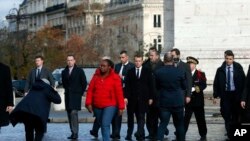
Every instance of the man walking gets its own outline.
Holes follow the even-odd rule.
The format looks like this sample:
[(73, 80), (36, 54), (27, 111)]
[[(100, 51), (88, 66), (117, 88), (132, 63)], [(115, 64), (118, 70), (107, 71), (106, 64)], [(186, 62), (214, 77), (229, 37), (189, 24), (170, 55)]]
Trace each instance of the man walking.
[(214, 98), (220, 97), (221, 99), (220, 103), (222, 116), (225, 122), (225, 126), (228, 138), (231, 139), (232, 137), (232, 126), (239, 124), (240, 99), (244, 89), (245, 77), (245, 75), (242, 67), (239, 63), (235, 63), (234, 60), (234, 56), (233, 52), (228, 52), (225, 56), (226, 61), (222, 65), (222, 66), (218, 68), (215, 77), (213, 87), (214, 92), (213, 94)]
[(197, 123), (200, 136), (201, 136), (200, 141), (204, 141), (206, 140), (207, 128), (205, 119), (204, 102), (204, 95), (203, 91), (207, 86), (206, 81), (206, 77), (204, 72), (200, 72), (202, 71), (196, 69), (196, 65), (200, 62), (195, 58), (190, 56), (188, 57), (187, 58), (187, 62), (190, 66), (192, 73), (192, 92), (191, 99), (190, 103), (186, 104), (185, 107), (185, 115), (184, 119), (185, 133), (187, 132), (192, 114), (194, 113)]
[(63, 86), (65, 90), (65, 106), (67, 111), (68, 119), (70, 127), (72, 133), (71, 136), (68, 137), (68, 139), (77, 139), (78, 137), (79, 124), (78, 121), (78, 111), (82, 109), (81, 108), (82, 97), (85, 91), (87, 84), (86, 77), (84, 71), (80, 68), (77, 67), (75, 63), (76, 63), (75, 59), (73, 55), (68, 55), (67, 58), (67, 66), (62, 72), (62, 80)]
[(10, 68), (6, 65), (2, 63), (0, 63), (0, 97), (0, 130), (2, 126), (7, 126), (9, 123), (9, 114), (12, 110), (14, 105), (13, 100), (12, 85), (11, 81), (11, 77)]
[[(155, 87), (153, 91), (152, 90), (152, 95), (154, 95), (153, 102), (154, 100), (153, 104), (148, 107), (148, 109), (146, 117), (146, 124), (149, 134), (149, 135), (145, 137), (148, 139), (156, 139), (158, 125), (159, 111), (158, 107), (157, 106), (157, 101)], [(143, 65), (143, 67), (145, 67), (149, 69), (154, 73), (156, 70), (165, 65), (164, 64), (160, 59), (160, 57), (159, 53), (155, 47), (153, 47), (149, 49), (149, 60), (146, 61)], [(153, 82), (154, 84), (154, 81)]]
[(168, 53), (164, 55), (164, 60), (165, 66), (157, 70), (156, 69), (155, 75), (156, 87), (159, 93), (159, 97), (160, 119), (160, 124), (157, 133), (157, 140), (163, 141), (164, 137), (165, 130), (169, 122), (170, 118), (171, 114), (172, 115), (174, 123), (176, 123), (174, 125), (176, 129), (176, 140), (179, 141), (184, 141), (185, 139), (184, 126), (184, 103), (183, 90), (186, 90), (186, 85), (185, 74), (182, 70), (177, 68), (173, 66), (173, 58), (170, 53)]
[(49, 80), (51, 86), (54, 87), (55, 87), (55, 82), (53, 77), (51, 73), (48, 69), (43, 66), (44, 62), (44, 57), (42, 56), (36, 56), (35, 59), (36, 68), (32, 69), (29, 74), (27, 78), (25, 87), (24, 92), (25, 90), (25, 96), (31, 88), (32, 86), (35, 82), (35, 80), (43, 79), (44, 78), (48, 80)]
[(135, 58), (135, 67), (129, 70), (126, 79), (125, 86), (125, 101), (127, 105), (128, 123), (127, 121), (128, 126), (127, 135), (125, 139), (127, 140), (131, 140), (134, 126), (134, 114), (136, 115), (137, 123), (137, 128), (136, 139), (139, 140), (144, 140), (145, 133), (144, 130), (145, 118), (145, 114), (147, 110), (149, 105), (153, 104), (153, 94), (152, 89), (153, 91), (153, 85), (152, 74), (151, 70), (147, 68), (142, 66), (143, 61), (143, 57), (142, 56), (138, 54), (139, 55), (135, 55), (134, 60)]
[[(125, 85), (125, 82), (127, 74), (127, 73), (130, 69), (134, 67), (134, 64), (130, 62), (129, 61), (129, 57), (127, 53), (128, 52), (124, 50), (120, 52), (120, 60), (121, 62), (115, 65), (115, 71), (120, 77), (122, 81), (123, 91), (124, 94)], [(111, 138), (116, 139), (120, 139), (120, 133), (122, 120), (122, 116), (119, 116), (117, 113), (112, 121), (112, 131)]]

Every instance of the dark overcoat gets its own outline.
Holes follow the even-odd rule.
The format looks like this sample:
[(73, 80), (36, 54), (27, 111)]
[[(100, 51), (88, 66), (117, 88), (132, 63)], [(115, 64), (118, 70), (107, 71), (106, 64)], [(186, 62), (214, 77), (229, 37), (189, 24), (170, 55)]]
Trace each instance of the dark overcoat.
[(11, 79), (10, 68), (7, 66), (1, 63), (0, 64), (0, 127), (3, 126), (7, 126), (9, 123), (9, 113), (7, 112), (6, 111), (7, 106), (12, 106), (14, 105), (13, 102), (12, 84)]
[(62, 103), (61, 102), (61, 99), (58, 93), (49, 85), (45, 83), (41, 80), (36, 80), (32, 87), (28, 93), (17, 105), (13, 111), (10, 115), (10, 120), (14, 127), (18, 122), (23, 122), (25, 117), (24, 115), (29, 114), (33, 115), (39, 118), (43, 125), (44, 129), (45, 132), (46, 130), (47, 120), (48, 120), (51, 103), (52, 102), (58, 104)]
[(86, 78), (84, 70), (83, 70), (75, 65), (74, 66), (70, 75), (69, 74), (69, 70), (68, 65), (62, 72), (62, 83), (65, 90), (65, 104), (66, 110), (81, 110), (81, 107), (82, 97), (85, 91), (87, 84)]

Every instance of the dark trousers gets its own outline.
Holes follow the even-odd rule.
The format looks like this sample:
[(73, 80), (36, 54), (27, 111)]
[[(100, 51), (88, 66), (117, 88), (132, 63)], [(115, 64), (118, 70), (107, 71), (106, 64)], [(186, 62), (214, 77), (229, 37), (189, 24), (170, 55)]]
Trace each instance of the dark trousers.
[(95, 118), (92, 129), (92, 131), (94, 134), (98, 134), (98, 132), (101, 126), (97, 120), (96, 118)]
[(189, 105), (188, 104), (185, 108), (184, 124), (185, 132), (186, 133), (188, 129), (190, 121), (191, 118), (193, 113), (194, 113), (197, 123), (200, 136), (202, 137), (206, 136), (207, 132), (207, 128), (205, 118), (204, 106), (197, 107), (193, 107)]
[(78, 119), (78, 110), (67, 110), (68, 119), (70, 127), (70, 129), (72, 133), (72, 135), (78, 135), (79, 126)]
[[(26, 141), (42, 141), (43, 135), (44, 137), (44, 131), (45, 133), (43, 125), (40, 119), (36, 116), (29, 114), (28, 114), (24, 116), (23, 122), (25, 127)], [(35, 139), (34, 136), (34, 131), (35, 133)]]
[(137, 138), (143, 139), (145, 135), (144, 127), (145, 123), (145, 112), (140, 110), (138, 104), (139, 103), (133, 104), (133, 106), (129, 105), (128, 104), (127, 111), (128, 120), (127, 123), (128, 127), (127, 134), (128, 137), (131, 137), (133, 132), (134, 126), (134, 114), (135, 114), (137, 122)]
[(172, 114), (173, 122), (175, 122), (174, 127), (175, 125), (176, 131), (176, 137), (177, 141), (183, 141), (185, 140), (184, 121), (184, 107), (170, 107), (168, 108), (160, 109), (160, 115), (159, 113), (160, 118), (160, 122), (157, 133), (157, 140), (163, 141), (164, 137), (164, 134), (166, 130), (166, 128), (169, 122), (171, 116)]
[(156, 137), (157, 135), (158, 124), (159, 114), (159, 110), (157, 106), (153, 105), (149, 106), (149, 107), (146, 117), (146, 126), (149, 133), (149, 136), (152, 137)]
[(221, 113), (223, 118), (225, 122), (225, 126), (227, 133), (228, 137), (231, 138), (233, 134), (231, 131), (232, 126), (234, 126), (240, 124), (240, 105), (240, 98), (238, 94), (234, 92), (225, 92), (225, 94), (222, 98), (221, 96), (221, 104), (220, 102), (221, 109)]
[(119, 116), (117, 112), (117, 115), (116, 113), (112, 121), (112, 135), (116, 137), (120, 136), (120, 133), (122, 121), (122, 116)]

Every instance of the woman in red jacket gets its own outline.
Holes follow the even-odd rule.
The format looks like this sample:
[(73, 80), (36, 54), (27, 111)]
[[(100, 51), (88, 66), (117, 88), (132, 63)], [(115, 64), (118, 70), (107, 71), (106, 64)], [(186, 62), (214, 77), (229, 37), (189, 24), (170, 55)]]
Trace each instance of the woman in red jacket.
[(93, 77), (89, 85), (86, 98), (86, 102), (85, 103), (87, 108), (90, 113), (94, 112), (94, 116), (95, 115), (97, 120), (101, 126), (102, 135), (103, 141), (110, 141), (110, 125), (113, 118), (116, 113), (117, 115), (117, 109), (119, 110), (118, 114), (122, 114), (125, 107), (124, 98), (123, 96), (122, 85), (120, 77), (116, 74), (112, 68), (113, 64), (114, 63), (110, 60), (106, 59), (101, 61), (100, 67), (96, 72)]

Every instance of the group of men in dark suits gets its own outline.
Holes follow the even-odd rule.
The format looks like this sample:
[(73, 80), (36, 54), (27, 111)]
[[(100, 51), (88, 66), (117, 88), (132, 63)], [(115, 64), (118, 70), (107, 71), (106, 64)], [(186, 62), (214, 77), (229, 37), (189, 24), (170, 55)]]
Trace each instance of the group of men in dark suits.
[[(121, 78), (123, 82), (125, 103), (127, 104), (128, 123), (127, 121), (128, 128), (125, 140), (132, 140), (132, 136), (134, 125), (134, 115), (137, 120), (137, 132), (134, 134), (137, 140), (143, 140), (146, 138), (152, 140), (162, 140), (165, 133), (168, 134), (167, 123), (166, 117), (168, 119), (172, 113), (174, 120), (174, 124), (176, 128), (176, 132), (177, 140), (184, 140), (187, 128), (184, 124), (184, 106), (190, 102), (192, 87), (200, 90), (195, 92), (198, 97), (192, 96), (202, 102), (200, 111), (204, 110), (204, 102), (203, 91), (206, 87), (206, 79), (205, 74), (199, 71), (194, 68), (192, 71), (194, 71), (193, 80), (189, 65), (180, 60), (180, 51), (177, 49), (172, 49), (168, 56), (164, 56), (164, 62), (161, 61), (158, 51), (154, 48), (150, 48), (149, 53), (149, 59), (143, 62), (143, 56), (136, 54), (134, 57), (134, 61), (135, 65), (128, 61), (127, 51), (120, 52), (121, 62), (115, 66), (116, 73), (120, 74)], [(114, 126), (116, 125), (120, 125), (121, 121), (114, 118), (113, 130), (111, 136), (114, 139), (120, 139), (120, 126)], [(196, 121), (203, 121), (202, 123), (198, 123), (199, 128), (206, 129), (204, 112), (198, 114), (202, 116)], [(188, 60), (189, 64), (198, 64), (198, 62), (190, 61), (191, 59), (196, 60), (195, 58), (189, 56)], [(145, 123), (149, 133), (149, 135), (145, 137), (144, 127)], [(206, 130), (201, 135), (201, 139), (206, 139)], [(190, 117), (185, 117), (187, 122), (185, 125), (189, 124)], [(189, 116), (192, 115), (193, 109), (190, 107)], [(163, 121), (159, 126), (158, 122), (159, 118)], [(121, 60), (125, 55), (126, 61)], [(167, 117), (165, 114), (167, 110)], [(202, 79), (200, 78), (202, 73)], [(157, 130), (161, 127), (161, 130)]]

